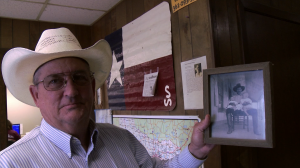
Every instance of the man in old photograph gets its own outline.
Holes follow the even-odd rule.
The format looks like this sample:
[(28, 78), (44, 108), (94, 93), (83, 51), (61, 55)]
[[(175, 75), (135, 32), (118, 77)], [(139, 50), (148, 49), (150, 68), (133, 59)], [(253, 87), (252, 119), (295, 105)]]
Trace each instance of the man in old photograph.
[(233, 95), (230, 99), (228, 106), (226, 108), (226, 113), (228, 129), (227, 134), (231, 134), (234, 130), (234, 121), (233, 123), (234, 117), (244, 116), (248, 116), (250, 115), (252, 116), (253, 124), (253, 128), (254, 134), (259, 134), (258, 131), (258, 124), (257, 119), (258, 121), (257, 114), (257, 110), (252, 107), (252, 101), (249, 97), (248, 99), (248, 93), (246, 92), (243, 93), (244, 89), (245, 91), (245, 86), (243, 86), (239, 83), (235, 86), (233, 87), (233, 91), (236, 92), (236, 95)]

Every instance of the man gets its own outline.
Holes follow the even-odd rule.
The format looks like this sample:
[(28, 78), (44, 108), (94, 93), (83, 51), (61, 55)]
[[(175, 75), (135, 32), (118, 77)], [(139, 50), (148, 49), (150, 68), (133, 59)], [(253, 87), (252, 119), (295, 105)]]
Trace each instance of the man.
[(232, 96), (230, 99), (229, 105), (227, 106), (226, 113), (227, 118), (228, 130), (227, 134), (231, 134), (234, 130), (233, 129), (233, 117), (236, 116), (241, 116), (250, 115), (252, 116), (253, 124), (253, 130), (254, 134), (259, 135), (258, 128), (258, 123), (257, 110), (253, 108), (252, 107), (252, 100), (249, 98), (247, 97), (249, 96), (247, 92), (242, 93), (245, 89), (245, 86), (242, 86), (239, 82), (237, 85), (233, 87), (233, 91), (237, 92), (236, 93), (236, 95)]
[(226, 108), (226, 113), (228, 129), (227, 134), (231, 134), (234, 130), (233, 129), (233, 116), (236, 115), (241, 115), (246, 114), (241, 110), (240, 103), (239, 105), (241, 98), (242, 100), (242, 95), (241, 93), (245, 90), (245, 86), (242, 86), (239, 82), (237, 85), (233, 87), (233, 91), (237, 92), (236, 93), (236, 95), (232, 96), (228, 105)]
[(36, 47), (35, 52), (21, 48), (16, 48), (8, 51), (4, 57), (2, 64), (2, 71), (4, 80), (8, 88), (13, 95), (20, 100), (28, 104), (37, 106), (40, 110), (44, 119), (42, 121), (41, 126), (34, 129), (27, 135), (10, 147), (0, 152), (0, 167), (190, 167), (198, 167), (203, 162), (214, 145), (205, 144), (203, 141), (203, 131), (209, 124), (209, 115), (203, 121), (195, 125), (191, 142), (189, 146), (182, 153), (171, 160), (167, 161), (162, 161), (156, 158), (151, 158), (146, 150), (132, 134), (125, 130), (109, 124), (95, 124), (89, 117), (90, 112), (93, 111), (93, 106), (95, 90), (101, 86), (108, 75), (112, 64), (112, 57), (110, 47), (106, 41), (101, 40), (91, 47), (86, 49), (82, 49), (74, 35), (67, 28), (61, 28), (44, 31)]
[(11, 122), (8, 120), (7, 119), (7, 123), (8, 127), (7, 125), (8, 139), (8, 145), (10, 145), (15, 142), (21, 138), (19, 134), (15, 130), (14, 131), (12, 127), (13, 127)]

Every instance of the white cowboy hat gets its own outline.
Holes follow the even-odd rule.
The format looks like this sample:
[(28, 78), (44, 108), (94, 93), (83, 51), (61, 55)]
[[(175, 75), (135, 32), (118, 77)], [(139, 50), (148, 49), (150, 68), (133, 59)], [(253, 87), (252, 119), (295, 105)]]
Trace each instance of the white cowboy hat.
[(2, 73), (4, 81), (11, 94), (15, 96), (19, 100), (29, 105), (36, 106), (32, 98), (28, 87), (33, 84), (33, 76), (37, 68), (43, 64), (51, 60), (64, 57), (78, 57), (87, 61), (92, 72), (94, 72), (95, 82), (95, 89), (98, 89), (103, 83), (109, 74), (111, 69), (112, 61), (112, 52), (108, 43), (104, 40), (100, 40), (90, 47), (85, 49), (82, 49), (78, 41), (68, 28), (60, 28), (56, 29), (50, 29), (43, 32), (34, 51), (20, 47), (9, 50), (4, 56), (2, 63)]

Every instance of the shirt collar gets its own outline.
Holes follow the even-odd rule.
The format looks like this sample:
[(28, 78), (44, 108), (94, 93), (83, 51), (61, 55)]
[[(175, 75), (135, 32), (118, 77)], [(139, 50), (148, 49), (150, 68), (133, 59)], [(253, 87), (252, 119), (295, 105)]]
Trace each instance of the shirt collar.
[[(71, 147), (72, 139), (72, 135), (71, 135), (60, 130), (54, 127), (49, 124), (43, 119), (41, 123), (40, 131), (44, 134), (45, 137), (53, 143), (65, 153), (67, 154), (70, 159), (72, 156)], [(89, 134), (91, 137), (90, 145), (94, 146), (94, 144), (98, 138), (99, 131), (98, 130), (96, 127), (94, 122), (90, 119), (89, 126), (88, 125)]]

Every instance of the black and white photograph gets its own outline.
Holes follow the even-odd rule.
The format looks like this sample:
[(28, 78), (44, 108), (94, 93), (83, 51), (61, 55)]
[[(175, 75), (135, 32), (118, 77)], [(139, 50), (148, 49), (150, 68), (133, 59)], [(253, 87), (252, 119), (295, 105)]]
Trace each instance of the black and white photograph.
[(205, 142), (210, 143), (240, 146), (271, 147), (273, 146), (272, 123), (271, 90), (270, 62), (266, 62), (262, 63), (240, 65), (203, 70), (204, 84), (204, 111), (211, 116), (211, 125), (205, 135)]
[(211, 113), (213, 121), (212, 128), (212, 137), (228, 138), (243, 139), (265, 139), (265, 113), (264, 92), (263, 73), (261, 69), (256, 71), (252, 71), (231, 73), (212, 75), (210, 76), (211, 104)]
[(195, 77), (201, 77), (202, 75), (201, 63), (196, 64), (194, 65), (195, 73)]

